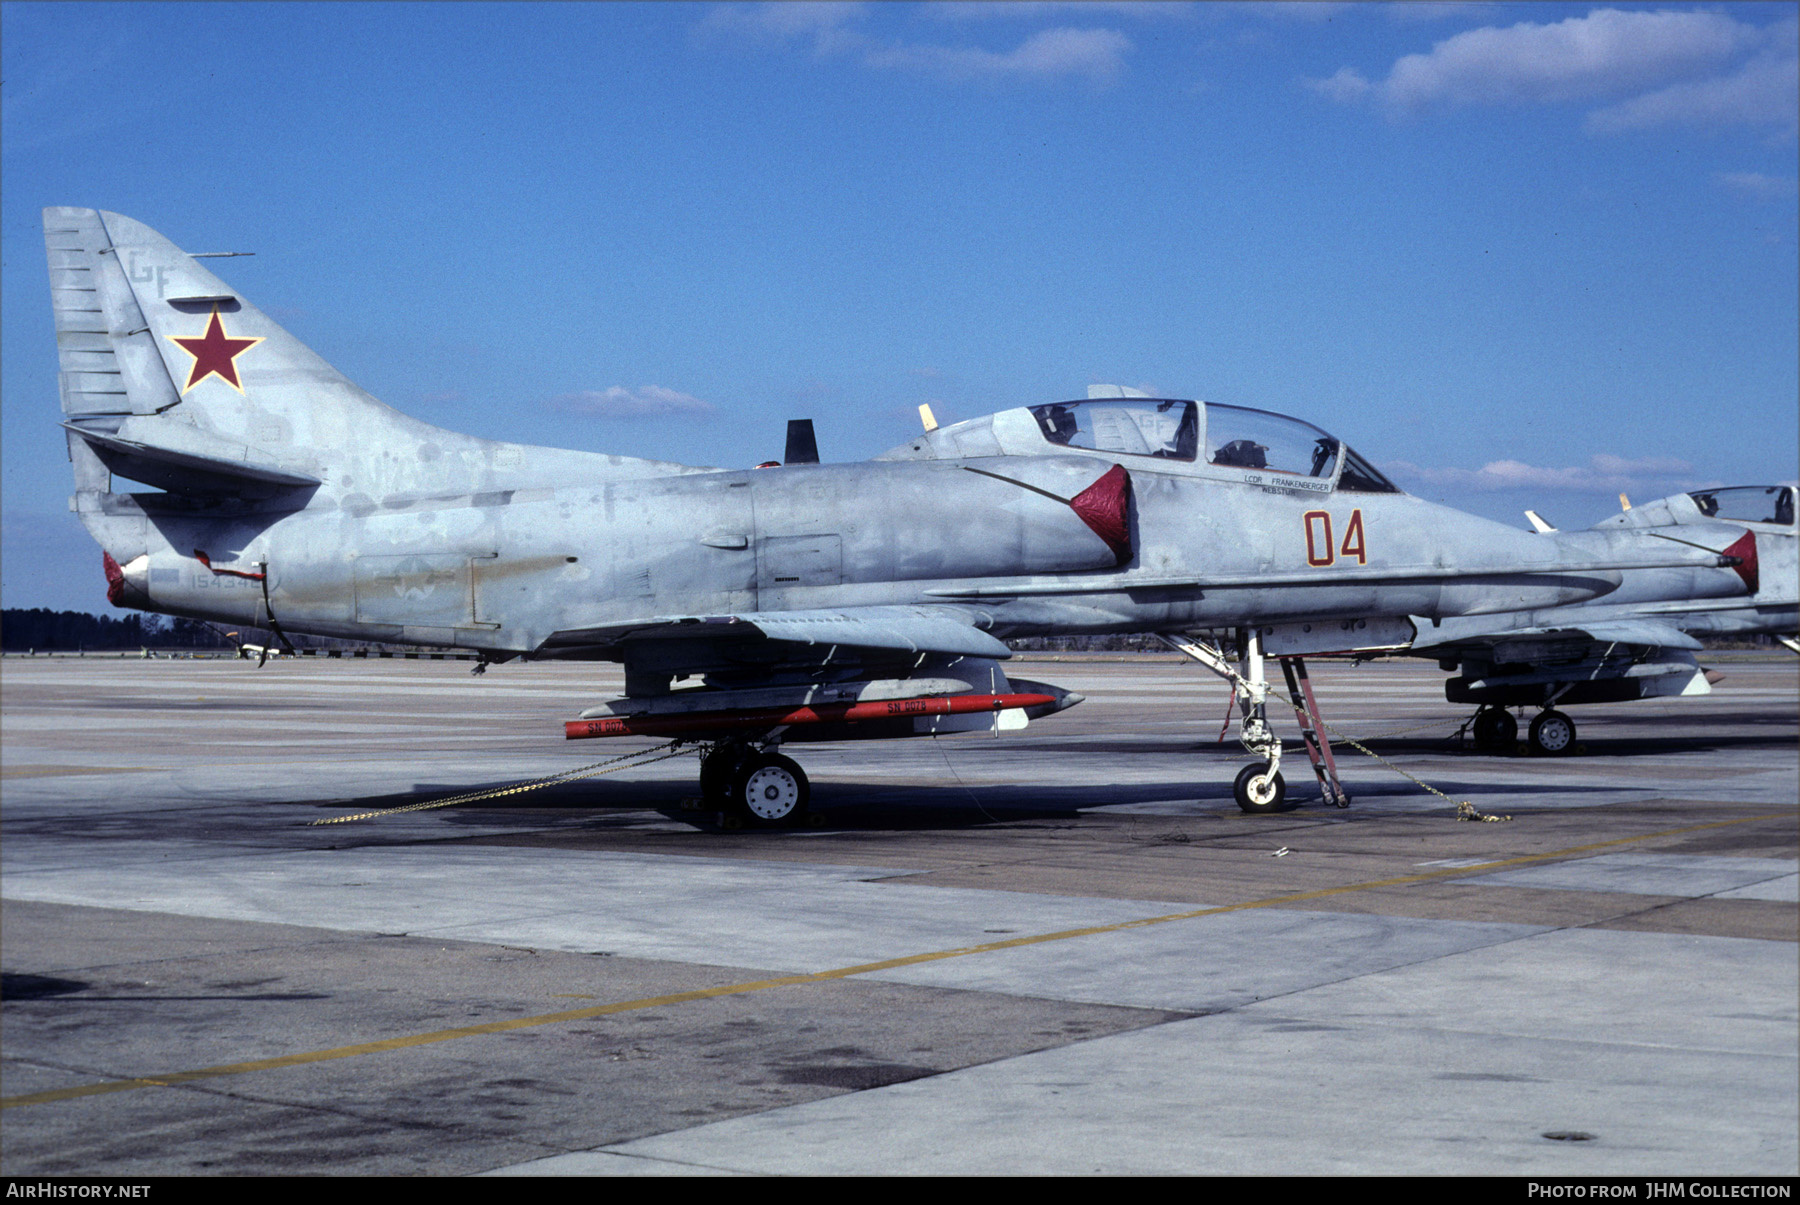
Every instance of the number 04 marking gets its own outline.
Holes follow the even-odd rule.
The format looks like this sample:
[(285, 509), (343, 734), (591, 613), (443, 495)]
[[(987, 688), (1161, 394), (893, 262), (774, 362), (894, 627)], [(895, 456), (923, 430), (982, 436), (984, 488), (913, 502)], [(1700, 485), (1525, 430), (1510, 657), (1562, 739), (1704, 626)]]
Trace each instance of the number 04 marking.
[(1331, 566), (1340, 555), (1347, 560), (1353, 556), (1359, 565), (1366, 565), (1366, 547), (1363, 518), (1359, 507), (1352, 511), (1341, 545), (1334, 542), (1332, 517), (1329, 512), (1317, 510), (1306, 512), (1303, 517), (1309, 566), (1318, 567)]

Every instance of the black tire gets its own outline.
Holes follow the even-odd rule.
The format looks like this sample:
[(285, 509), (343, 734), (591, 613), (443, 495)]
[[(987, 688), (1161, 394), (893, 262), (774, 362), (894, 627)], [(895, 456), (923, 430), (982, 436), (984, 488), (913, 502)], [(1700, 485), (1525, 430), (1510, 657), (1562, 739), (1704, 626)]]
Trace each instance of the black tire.
[(1473, 739), (1476, 750), (1496, 752), (1510, 750), (1516, 742), (1518, 734), (1518, 724), (1516, 719), (1502, 708), (1483, 708), (1475, 718), (1473, 726)]
[(711, 804), (724, 806), (728, 799), (739, 768), (750, 752), (741, 745), (723, 744), (717, 746), (703, 758), (700, 769), (699, 786), (703, 799)]
[(1531, 723), (1528, 734), (1529, 746), (1533, 753), (1545, 756), (1562, 756), (1574, 751), (1576, 731), (1573, 721), (1563, 713), (1547, 709), (1539, 714)]
[(1240, 808), (1248, 814), (1265, 814), (1285, 810), (1285, 783), (1279, 772), (1269, 773), (1268, 763), (1254, 763), (1243, 768), (1234, 780), (1234, 795)]
[(748, 824), (760, 827), (781, 827), (800, 823), (807, 814), (810, 792), (808, 780), (798, 764), (784, 756), (772, 753), (754, 753), (744, 759), (733, 778), (729, 801), (729, 812), (739, 816)]

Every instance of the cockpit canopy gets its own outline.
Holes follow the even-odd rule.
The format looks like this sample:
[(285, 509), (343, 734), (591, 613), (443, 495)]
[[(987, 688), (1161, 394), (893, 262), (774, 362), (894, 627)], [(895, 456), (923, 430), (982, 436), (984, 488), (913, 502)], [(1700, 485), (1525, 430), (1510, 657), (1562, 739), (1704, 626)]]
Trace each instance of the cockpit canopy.
[(1745, 486), (1696, 491), (1689, 494), (1703, 516), (1726, 521), (1763, 523), (1795, 526), (1795, 488), (1787, 486)]
[(1329, 483), (1335, 476), (1337, 489), (1374, 493), (1400, 492), (1380, 472), (1334, 438), (1310, 424), (1280, 414), (1234, 406), (1173, 399), (1127, 398), (1064, 402), (1028, 408), (1048, 444), (1120, 455), (1140, 456), (1267, 472), (1270, 484), (1280, 484), (1283, 477)]

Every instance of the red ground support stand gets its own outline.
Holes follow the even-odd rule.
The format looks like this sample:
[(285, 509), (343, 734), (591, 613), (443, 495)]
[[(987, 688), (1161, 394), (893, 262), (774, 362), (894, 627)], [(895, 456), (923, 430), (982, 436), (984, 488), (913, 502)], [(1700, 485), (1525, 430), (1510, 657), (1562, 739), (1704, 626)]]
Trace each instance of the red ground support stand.
[(1280, 661), (1304, 744), (1326, 802), (1341, 808), (1350, 806), (1350, 796), (1339, 779), (1329, 740), (1322, 736), (1317, 703), (1303, 659), (1299, 657), (1281, 657)]

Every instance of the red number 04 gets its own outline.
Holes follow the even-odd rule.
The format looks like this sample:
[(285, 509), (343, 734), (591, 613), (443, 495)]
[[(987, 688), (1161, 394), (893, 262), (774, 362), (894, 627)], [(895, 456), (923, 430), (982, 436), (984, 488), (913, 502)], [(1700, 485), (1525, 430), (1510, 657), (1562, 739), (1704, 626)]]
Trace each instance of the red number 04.
[(1307, 511), (1303, 517), (1309, 566), (1320, 567), (1332, 565), (1340, 555), (1346, 559), (1354, 557), (1359, 565), (1366, 564), (1366, 548), (1363, 519), (1360, 508), (1352, 511), (1341, 545), (1334, 542), (1332, 517), (1328, 511)]

